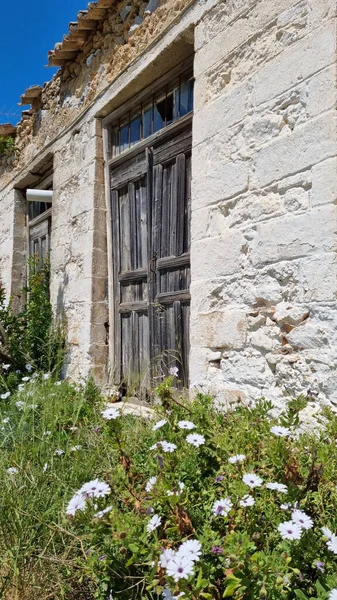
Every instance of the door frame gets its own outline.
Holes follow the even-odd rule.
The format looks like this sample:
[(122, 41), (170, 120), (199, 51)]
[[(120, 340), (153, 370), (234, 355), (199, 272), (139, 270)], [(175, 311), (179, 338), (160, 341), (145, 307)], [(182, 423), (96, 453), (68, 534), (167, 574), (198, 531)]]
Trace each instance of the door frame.
[[(113, 225), (113, 217), (111, 209), (111, 187), (110, 183), (111, 175), (111, 170), (115, 167), (119, 167), (131, 160), (138, 154), (150, 147), (164, 144), (166, 140), (178, 136), (180, 132), (189, 127), (192, 136), (192, 128), (193, 112), (184, 116), (136, 145), (123, 153), (113, 158), (110, 158), (109, 140), (109, 127), (114, 119), (115, 113), (103, 120), (102, 124), (104, 168), (105, 184), (106, 209), (107, 213), (107, 241), (108, 263), (108, 298), (109, 320), (109, 380), (114, 380), (117, 358), (115, 339), (115, 324), (117, 320), (115, 296), (117, 291), (116, 286), (114, 252)], [(165, 77), (169, 81), (169, 75)]]

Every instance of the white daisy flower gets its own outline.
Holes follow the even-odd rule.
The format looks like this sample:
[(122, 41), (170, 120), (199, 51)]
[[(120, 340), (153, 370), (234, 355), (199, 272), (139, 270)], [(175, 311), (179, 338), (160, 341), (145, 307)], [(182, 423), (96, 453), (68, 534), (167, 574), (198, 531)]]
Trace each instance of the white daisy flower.
[(151, 491), (155, 485), (157, 481), (157, 477), (155, 476), (154, 476), (150, 478), (146, 484), (145, 488), (146, 492), (151, 492)]
[(180, 600), (178, 599), (186, 595), (185, 594), (184, 592), (180, 592), (178, 595), (174, 595), (169, 588), (164, 588), (162, 594), (164, 600)]
[(51, 374), (49, 373), (45, 373), (44, 375), (43, 373), (43, 378), (45, 381), (48, 380), (51, 376)]
[(322, 527), (321, 530), (324, 536), (329, 540), (331, 539), (334, 534), (333, 533), (330, 529), (326, 527)]
[(246, 456), (242, 454), (239, 454), (231, 456), (228, 460), (229, 463), (233, 464), (244, 461), (246, 457)]
[(304, 512), (300, 510), (294, 510), (292, 513), (292, 521), (297, 524), (303, 529), (308, 530), (312, 528), (313, 526), (313, 522), (311, 518)]
[(173, 549), (169, 548), (163, 550), (159, 558), (159, 564), (162, 568), (166, 568), (169, 561), (175, 556), (175, 552)]
[(43, 432), (43, 436), (50, 436), (52, 432), (49, 430)]
[(48, 463), (45, 463), (43, 467), (43, 472), (47, 472), (46, 471), (48, 468)]
[(70, 516), (75, 516), (76, 512), (79, 510), (84, 511), (86, 507), (86, 504), (85, 499), (82, 494), (78, 493), (76, 493), (70, 501), (68, 505), (66, 510), (66, 514)]
[(240, 506), (245, 507), (253, 506), (255, 503), (255, 501), (253, 497), (249, 495), (245, 495), (239, 502)]
[(151, 446), (150, 449), (150, 450), (154, 450), (159, 448), (161, 444), (161, 442), (157, 442)]
[(29, 363), (25, 365), (26, 370), (29, 372), (31, 372), (33, 368), (33, 366)]
[(3, 363), (2, 368), (7, 371), (10, 367), (10, 364), (4, 364)]
[(90, 498), (97, 498), (104, 497), (110, 494), (111, 490), (110, 486), (106, 483), (97, 479), (88, 482), (83, 485), (80, 489), (78, 493), (80, 493), (84, 496)]
[(70, 448), (70, 452), (73, 452), (78, 451), (82, 449), (82, 446), (80, 445), (76, 445)]
[(159, 429), (164, 426), (167, 422), (168, 421), (164, 419), (159, 421), (152, 427), (153, 432), (154, 431), (155, 431)]
[(297, 524), (292, 521), (282, 522), (278, 527), (278, 530), (282, 538), (288, 540), (299, 540), (302, 534), (302, 528)]
[(332, 589), (329, 594), (329, 600), (337, 600), (337, 588), (333, 589)]
[(19, 410), (23, 410), (25, 406), (25, 402), (21, 401), (17, 401), (15, 404), (16, 406)]
[(283, 510), (288, 510), (292, 508), (292, 504), (290, 503), (284, 503), (280, 505), (280, 508)]
[(282, 426), (275, 426), (271, 427), (270, 431), (277, 436), (282, 437), (286, 437), (290, 435), (291, 433), (290, 429)]
[(18, 391), (21, 392), (23, 391), (25, 386), (23, 385), (25, 384), (19, 384), (18, 387)]
[(228, 498), (224, 499), (222, 499), (214, 502), (213, 506), (212, 511), (215, 516), (227, 516), (231, 509), (233, 505), (231, 500)]
[(179, 556), (175, 555), (168, 563), (167, 568), (167, 575), (172, 577), (176, 583), (181, 579), (188, 579), (194, 572), (194, 563), (186, 556)]
[(70, 429), (69, 430), (74, 432), (75, 431), (79, 430), (78, 429), (78, 427), (76, 426), (72, 426), (68, 428)]
[(197, 540), (191, 539), (182, 543), (177, 551), (176, 556), (182, 557), (186, 557), (190, 560), (194, 562), (200, 560), (201, 552), (201, 543)]
[(164, 452), (168, 452), (170, 453), (174, 451), (177, 447), (174, 443), (170, 443), (166, 441), (162, 441), (161, 444), (162, 449)]
[(118, 418), (120, 415), (120, 409), (118, 408), (108, 408), (102, 411), (101, 410), (102, 417), (108, 420), (112, 420)]
[(263, 481), (259, 476), (254, 473), (248, 473), (243, 476), (242, 481), (247, 485), (252, 488), (256, 487), (260, 487), (262, 485)]
[(177, 424), (180, 429), (189, 430), (191, 430), (195, 428), (196, 427), (192, 422), (188, 421), (181, 420), (183, 421), (179, 421)]
[(288, 489), (286, 485), (279, 483), (275, 482), (271, 482), (266, 484), (266, 488), (273, 490), (275, 490), (281, 493), (287, 493), (288, 491)]
[(62, 385), (62, 381), (59, 381), (55, 382), (55, 385), (58, 386)]
[(6, 400), (11, 394), (11, 393), (9, 390), (8, 392), (1, 394), (1, 398), (2, 400)]
[(4, 424), (8, 424), (10, 420), (9, 417), (5, 417), (7, 418), (3, 419), (2, 423)]
[(65, 452), (61, 449), (57, 449), (54, 451), (54, 455), (57, 456), (62, 456), (64, 453)]
[(335, 554), (337, 554), (337, 536), (334, 534), (332, 534), (332, 535), (328, 541), (327, 542), (327, 548)]
[(30, 377), (26, 376), (22, 378), (22, 381), (26, 382), (30, 381)]
[(7, 469), (7, 471), (10, 475), (14, 475), (19, 472), (18, 468), (14, 467), (11, 467)]
[(196, 447), (200, 447), (199, 446), (204, 444), (205, 442), (205, 438), (203, 435), (197, 434), (190, 434), (186, 437), (186, 441), (190, 444)]
[(170, 375), (174, 375), (172, 376), (177, 377), (179, 372), (179, 371), (178, 367), (171, 367), (169, 370)]
[(148, 533), (150, 533), (160, 526), (161, 522), (161, 518), (159, 515), (155, 514), (152, 517), (146, 527)]
[(114, 508), (111, 506), (108, 507), (100, 511), (95, 514), (94, 515), (95, 518), (102, 518), (104, 515), (109, 513)]

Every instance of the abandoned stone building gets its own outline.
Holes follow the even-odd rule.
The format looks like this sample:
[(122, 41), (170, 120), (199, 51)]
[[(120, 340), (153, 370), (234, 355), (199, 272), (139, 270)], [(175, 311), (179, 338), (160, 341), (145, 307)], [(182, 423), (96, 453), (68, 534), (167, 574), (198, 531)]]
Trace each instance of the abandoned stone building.
[(56, 315), (66, 314), (69, 342), (64, 374), (75, 379), (91, 373), (102, 386), (108, 381), (127, 386), (138, 379), (141, 386), (176, 365), (183, 385), (211, 392), (222, 403), (265, 395), (279, 405), (288, 397), (305, 392), (321, 404), (337, 404), (336, 219), (337, 215), (336, 54), (336, 0), (98, 0), (79, 13), (61, 42), (49, 54), (49, 64), (60, 69), (44, 87), (31, 86), (21, 98), (22, 105), (29, 105), (17, 127), (1, 126), (0, 133), (15, 136), (16, 156), (2, 159), (0, 170), (0, 277), (9, 297), (19, 304), (28, 254), (51, 255), (51, 298)]

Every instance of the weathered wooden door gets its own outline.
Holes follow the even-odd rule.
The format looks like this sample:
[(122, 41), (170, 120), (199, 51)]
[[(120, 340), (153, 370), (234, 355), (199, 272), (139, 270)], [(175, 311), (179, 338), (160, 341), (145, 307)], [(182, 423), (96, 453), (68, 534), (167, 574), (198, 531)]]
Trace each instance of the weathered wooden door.
[(133, 158), (111, 171), (111, 204), (114, 262), (115, 314), (115, 356), (117, 381), (126, 386), (149, 387), (152, 378), (159, 378), (167, 374), (171, 367), (177, 367), (182, 384), (187, 386), (188, 380), (190, 278), (190, 194), (191, 172), (191, 131), (189, 127), (178, 134), (160, 139), (150, 147), (144, 149)]

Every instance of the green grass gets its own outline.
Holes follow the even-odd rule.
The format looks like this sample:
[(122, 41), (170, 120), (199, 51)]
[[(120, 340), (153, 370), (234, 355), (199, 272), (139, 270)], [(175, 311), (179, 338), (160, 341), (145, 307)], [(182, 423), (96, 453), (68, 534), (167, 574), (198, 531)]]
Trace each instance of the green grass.
[[(90, 381), (81, 392), (65, 382), (59, 384), (40, 375), (37, 379), (26, 383), (23, 391), (14, 393), (0, 405), (0, 577), (0, 598), (31, 600), (64, 599), (71, 600), (160, 599), (166, 586), (187, 600), (229, 597), (245, 600), (315, 599), (327, 600), (332, 589), (337, 587), (337, 556), (329, 550), (320, 528), (325, 526), (337, 532), (337, 418), (331, 413), (327, 414), (327, 425), (320, 435), (299, 435), (289, 438), (276, 437), (269, 430), (277, 421), (269, 417), (270, 405), (263, 401), (254, 408), (239, 407), (233, 412), (222, 414), (215, 411), (210, 398), (200, 395), (194, 403), (182, 407), (170, 399), (169, 386), (165, 385), (165, 407), (158, 408), (153, 421), (122, 415), (110, 421), (102, 418), (104, 400)], [(191, 577), (175, 582), (158, 563), (163, 548), (177, 549), (185, 539), (200, 540), (202, 553)], [(285, 502), (295, 503), (312, 518), (314, 526), (295, 541), (283, 540), (278, 531), (279, 524), (291, 518), (291, 511), (283, 511), (280, 506)], [(96, 478), (109, 484), (111, 492), (107, 497), (86, 501), (86, 511), (78, 511), (73, 519), (66, 515), (68, 503), (84, 483)], [(298, 433), (298, 412), (306, 402), (300, 399), (289, 405), (280, 423)], [(212, 515), (214, 501), (230, 497), (233, 507), (226, 517)], [(243, 473), (255, 472), (263, 479), (264, 485), (250, 490), (242, 480)], [(159, 440), (175, 443), (177, 449), (171, 453), (149, 448)], [(185, 440), (187, 435), (195, 432), (204, 435), (205, 443), (196, 448)], [(151, 515), (150, 510), (161, 517), (161, 525), (149, 534), (147, 528)], [(287, 495), (267, 489), (265, 482), (279, 482), (287, 486)], [(176, 425), (180, 419), (192, 421), (196, 429), (187, 432)], [(248, 494), (254, 497), (255, 505), (243, 509), (238, 501)], [(229, 464), (228, 457), (243, 453), (246, 457), (243, 463)], [(158, 478), (150, 493), (145, 490), (149, 477)], [(168, 422), (154, 432), (153, 424), (161, 418)], [(109, 505), (113, 509), (101, 518), (94, 516)], [(325, 563), (324, 573), (315, 566), (318, 560)], [(212, 552), (214, 545), (222, 548), (222, 554)], [(184, 484), (183, 492), (175, 494), (179, 489), (179, 481)]]

